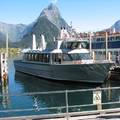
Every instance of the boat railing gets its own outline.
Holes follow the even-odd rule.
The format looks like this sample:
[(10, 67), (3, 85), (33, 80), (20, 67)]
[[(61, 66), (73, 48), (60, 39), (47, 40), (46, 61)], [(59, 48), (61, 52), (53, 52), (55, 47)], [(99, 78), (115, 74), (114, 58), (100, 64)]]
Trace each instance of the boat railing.
[[(0, 116), (5, 116), (6, 113), (10, 117), (9, 115), (17, 113), (15, 114), (18, 116), (22, 115), (20, 114), (22, 113), (26, 115), (31, 115), (31, 114), (35, 115), (35, 114), (39, 115), (46, 114), (66, 114), (66, 116), (68, 116), (72, 113), (79, 113), (79, 114), (84, 112), (86, 113), (89, 111), (97, 111), (102, 112), (106, 110), (115, 109), (120, 108), (120, 97), (119, 95), (120, 91), (120, 87), (113, 87), (101, 88), (97, 87), (99, 88), (87, 89), (69, 90), (54, 91), (40, 92), (12, 93), (6, 93), (0, 94), (0, 99), (1, 97), (2, 101), (0, 112)], [(32, 102), (31, 105), (29, 105), (29, 101), (27, 106), (27, 108), (23, 106), (22, 103), (27, 102), (27, 101), (25, 101), (24, 97), (30, 97)], [(14, 103), (10, 103), (13, 99), (17, 99), (18, 97), (20, 101), (21, 100), (17, 108), (14, 107)], [(41, 104), (42, 100), (44, 105)], [(19, 106), (21, 105), (24, 107)], [(2, 106), (3, 104), (3, 108)]]
[(116, 63), (114, 61), (106, 60), (95, 60), (95, 63)]

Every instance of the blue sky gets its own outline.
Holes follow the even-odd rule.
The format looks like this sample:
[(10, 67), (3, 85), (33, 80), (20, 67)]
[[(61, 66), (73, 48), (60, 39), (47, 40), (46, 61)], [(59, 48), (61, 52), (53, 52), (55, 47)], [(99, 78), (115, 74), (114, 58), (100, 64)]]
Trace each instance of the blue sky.
[(120, 20), (120, 0), (0, 0), (0, 21), (2, 22), (14, 24), (20, 24), (18, 23), (28, 24), (34, 21), (40, 14), (42, 10), (43, 9), (48, 6), (51, 2), (55, 2), (59, 9), (63, 18), (68, 22), (68, 25), (72, 20), (73, 28), (74, 28), (81, 31), (94, 31), (99, 30), (110, 27), (112, 25), (118, 20)]

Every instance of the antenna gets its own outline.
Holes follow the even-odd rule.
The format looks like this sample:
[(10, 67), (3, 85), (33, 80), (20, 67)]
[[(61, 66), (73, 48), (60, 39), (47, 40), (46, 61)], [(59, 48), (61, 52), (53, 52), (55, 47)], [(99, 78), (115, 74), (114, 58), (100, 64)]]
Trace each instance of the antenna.
[(6, 35), (6, 56), (8, 59), (8, 32)]
[(72, 28), (72, 22), (71, 20), (70, 24), (71, 30)]
[(72, 20), (70, 23), (70, 35), (72, 38)]

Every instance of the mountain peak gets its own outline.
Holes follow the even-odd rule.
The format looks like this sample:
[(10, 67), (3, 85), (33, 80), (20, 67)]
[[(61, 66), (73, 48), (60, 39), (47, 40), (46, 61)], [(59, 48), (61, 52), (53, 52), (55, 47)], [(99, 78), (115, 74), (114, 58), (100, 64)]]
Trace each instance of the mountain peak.
[(59, 30), (61, 27), (61, 26), (65, 26), (67, 29), (69, 27), (67, 23), (65, 21), (61, 16), (58, 8), (55, 3), (51, 3), (48, 5), (49, 6), (44, 9), (43, 10), (40, 15), (39, 18), (43, 17), (47, 18), (50, 22), (57, 26)]
[(58, 6), (57, 8), (56, 4), (52, 3), (50, 3), (47, 8), (49, 9), (47, 10), (58, 10)]
[(58, 7), (54, 4), (52, 2), (49, 6), (48, 4), (48, 7), (44, 9), (43, 10), (40, 15), (40, 17), (48, 17), (51, 21), (51, 17), (54, 18), (52, 17), (56, 17), (60, 16), (60, 13)]

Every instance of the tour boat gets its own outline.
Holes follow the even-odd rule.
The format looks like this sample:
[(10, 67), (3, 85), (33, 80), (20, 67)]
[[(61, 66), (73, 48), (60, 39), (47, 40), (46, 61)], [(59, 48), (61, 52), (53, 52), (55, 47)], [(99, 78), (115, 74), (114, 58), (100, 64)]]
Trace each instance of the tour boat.
[(75, 38), (72, 38), (70, 35), (68, 38), (68, 35), (66, 31), (65, 30), (61, 30), (61, 35), (59, 39), (54, 40), (54, 48), (50, 49), (48, 49), (46, 48), (46, 44), (43, 34), (42, 37), (42, 47), (38, 49), (36, 49), (35, 36), (33, 36), (33, 49), (29, 51), (24, 53), (23, 58), (22, 60), (15, 60), (14, 63), (16, 71), (23, 72), (23, 73), (32, 75), (51, 80), (62, 81), (82, 82), (87, 83), (103, 83), (107, 76), (110, 69), (114, 64), (110, 59), (108, 60), (95, 60), (94, 55), (93, 57), (89, 49), (89, 41)]

